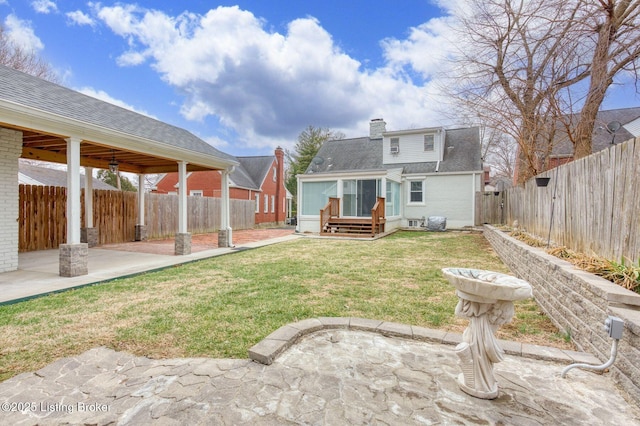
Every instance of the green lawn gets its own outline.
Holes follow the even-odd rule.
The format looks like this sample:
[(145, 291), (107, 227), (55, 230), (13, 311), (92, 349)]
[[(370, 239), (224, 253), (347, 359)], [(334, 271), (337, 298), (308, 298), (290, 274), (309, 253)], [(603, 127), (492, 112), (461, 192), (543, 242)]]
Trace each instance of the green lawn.
[[(282, 325), (308, 318), (323, 316), (351, 316), (392, 321), (461, 332), (467, 322), (454, 316), (457, 297), (440, 270), (444, 267), (469, 267), (509, 272), (480, 234), (451, 232), (441, 233), (399, 232), (377, 241), (330, 240), (305, 238), (197, 262), (156, 272), (62, 293), (12, 305), (0, 306), (0, 381), (22, 372), (35, 370), (59, 358), (78, 354), (92, 347), (103, 345), (115, 349), (152, 357), (200, 356), (218, 358), (246, 358), (248, 348)], [(540, 311), (534, 301), (530, 300), (517, 303), (515, 321), (501, 329), (499, 337), (559, 347), (571, 347)]]

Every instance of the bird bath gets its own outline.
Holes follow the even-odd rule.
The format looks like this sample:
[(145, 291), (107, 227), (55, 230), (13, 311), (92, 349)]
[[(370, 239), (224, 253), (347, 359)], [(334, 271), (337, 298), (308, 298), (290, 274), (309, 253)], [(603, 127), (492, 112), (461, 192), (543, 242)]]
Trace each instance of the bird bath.
[(513, 301), (532, 297), (532, 290), (530, 284), (523, 280), (508, 275), (490, 271), (464, 268), (443, 268), (443, 273), (455, 288), (459, 300), (455, 311), (456, 315), (469, 319), (469, 325), (463, 334), (463, 342), (456, 346), (455, 350), (458, 356), (462, 371), (458, 378), (458, 384), (463, 391), (475, 397), (485, 399), (495, 399), (498, 395), (498, 387), (493, 372), (493, 364), (502, 361), (504, 353), (495, 336), (496, 330), (502, 325), (511, 321), (514, 313)]

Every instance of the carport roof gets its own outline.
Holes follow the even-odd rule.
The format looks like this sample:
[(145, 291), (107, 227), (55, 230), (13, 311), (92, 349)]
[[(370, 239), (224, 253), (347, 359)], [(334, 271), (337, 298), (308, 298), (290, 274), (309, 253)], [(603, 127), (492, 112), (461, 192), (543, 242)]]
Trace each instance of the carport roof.
[(108, 168), (108, 163), (115, 157), (121, 170), (139, 173), (155, 173), (177, 171), (177, 161), (187, 161), (189, 170), (223, 169), (238, 163), (233, 157), (220, 151), (186, 130), (97, 99), (58, 85), (4, 66), (0, 66), (0, 126), (23, 131), (23, 157), (56, 162), (66, 162), (66, 138), (75, 137), (82, 139), (81, 150), (81, 165)]

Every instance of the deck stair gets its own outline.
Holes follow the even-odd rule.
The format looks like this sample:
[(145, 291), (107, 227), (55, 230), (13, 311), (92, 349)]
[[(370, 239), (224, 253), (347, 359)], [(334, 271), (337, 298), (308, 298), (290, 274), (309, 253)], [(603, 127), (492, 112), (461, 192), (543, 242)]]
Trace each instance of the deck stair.
[(372, 229), (372, 222), (371, 218), (331, 218), (325, 225), (322, 234), (326, 235), (360, 237), (371, 237), (375, 235)]
[(378, 197), (377, 201), (371, 211), (371, 217), (340, 217), (340, 200), (337, 198), (330, 198), (326, 206), (320, 210), (320, 235), (329, 236), (362, 237), (374, 237), (378, 234), (385, 232), (385, 228), (386, 220), (384, 216), (384, 198)]

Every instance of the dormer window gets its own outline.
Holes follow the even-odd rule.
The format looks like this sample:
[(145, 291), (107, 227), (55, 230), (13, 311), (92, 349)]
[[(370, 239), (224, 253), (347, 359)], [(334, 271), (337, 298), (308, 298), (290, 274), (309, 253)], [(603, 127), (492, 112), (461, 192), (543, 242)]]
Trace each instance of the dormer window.
[(435, 135), (431, 134), (426, 134), (428, 135), (424, 135), (424, 151), (426, 152), (430, 152), (434, 151)]
[(390, 153), (393, 154), (398, 154), (399, 152), (399, 138), (397, 137), (395, 137), (390, 139)]

